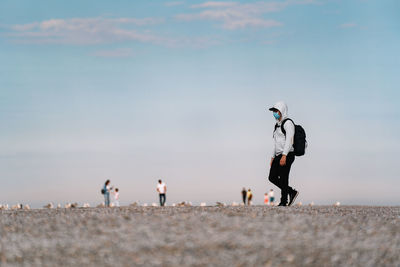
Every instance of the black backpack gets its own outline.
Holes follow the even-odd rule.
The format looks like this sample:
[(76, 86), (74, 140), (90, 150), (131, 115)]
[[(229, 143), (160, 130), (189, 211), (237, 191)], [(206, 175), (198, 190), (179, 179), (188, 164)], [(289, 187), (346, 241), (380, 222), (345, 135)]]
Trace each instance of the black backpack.
[(101, 190), (101, 194), (105, 194), (105, 189), (103, 187)]
[(277, 128), (281, 127), (281, 129), (282, 133), (286, 136), (286, 132), (283, 126), (284, 126), (285, 122), (289, 120), (295, 125), (295, 131), (293, 143), (294, 152), (296, 156), (303, 156), (307, 147), (306, 135), (305, 131), (302, 126), (298, 125), (295, 124), (292, 119), (287, 118), (282, 121), (281, 126), (278, 126), (278, 124), (275, 125), (274, 133), (275, 132)]

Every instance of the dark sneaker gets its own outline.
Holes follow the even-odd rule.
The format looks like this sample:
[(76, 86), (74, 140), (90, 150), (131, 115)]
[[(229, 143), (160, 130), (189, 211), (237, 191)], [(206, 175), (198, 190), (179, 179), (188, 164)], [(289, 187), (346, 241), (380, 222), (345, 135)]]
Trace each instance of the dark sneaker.
[(287, 206), (286, 203), (281, 203), (277, 206)]
[(295, 201), (299, 193), (297, 190), (293, 190), (292, 193), (289, 194), (290, 202), (289, 200), (288, 206), (291, 206)]

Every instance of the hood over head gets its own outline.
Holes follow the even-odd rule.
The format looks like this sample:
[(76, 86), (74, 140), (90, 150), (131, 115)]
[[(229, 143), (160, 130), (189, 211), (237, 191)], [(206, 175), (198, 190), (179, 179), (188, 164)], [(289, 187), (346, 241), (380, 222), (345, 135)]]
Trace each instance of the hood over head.
[(286, 104), (282, 101), (278, 102), (274, 105), (274, 106), (269, 109), (269, 110), (274, 111), (274, 110), (278, 110), (280, 111), (282, 115), (282, 119), (281, 121), (288, 117), (288, 108)]

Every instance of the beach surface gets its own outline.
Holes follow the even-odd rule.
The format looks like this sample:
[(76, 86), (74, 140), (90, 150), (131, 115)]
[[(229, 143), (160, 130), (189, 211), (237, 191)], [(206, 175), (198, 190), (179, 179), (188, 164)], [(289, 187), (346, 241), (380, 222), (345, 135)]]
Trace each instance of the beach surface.
[(0, 266), (6, 266), (158, 266), (400, 266), (400, 207), (335, 206), (270, 207), (262, 206), (240, 207), (136, 207), (102, 208), (46, 209), (32, 210), (0, 211)]

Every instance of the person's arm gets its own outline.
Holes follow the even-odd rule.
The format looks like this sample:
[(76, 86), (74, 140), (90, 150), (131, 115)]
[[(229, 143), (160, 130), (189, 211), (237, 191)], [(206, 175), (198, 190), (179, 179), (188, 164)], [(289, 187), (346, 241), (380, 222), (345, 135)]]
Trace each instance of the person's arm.
[(293, 123), (290, 121), (289, 121), (283, 125), (284, 128), (286, 132), (286, 136), (285, 143), (283, 151), (281, 160), (280, 161), (280, 165), (282, 166), (286, 165), (286, 157), (290, 150), (293, 144), (294, 135), (295, 131), (295, 127)]
[(271, 155), (273, 159), (274, 157), (275, 159), (276, 151), (276, 146), (274, 138), (273, 140), (274, 144), (273, 145), (273, 150)]
[(273, 148), (270, 164), (271, 167), (272, 165), (272, 163), (275, 157), (276, 151), (275, 143), (275, 139), (273, 137)]
[(164, 193), (166, 193), (167, 189), (165, 184), (164, 187)]

